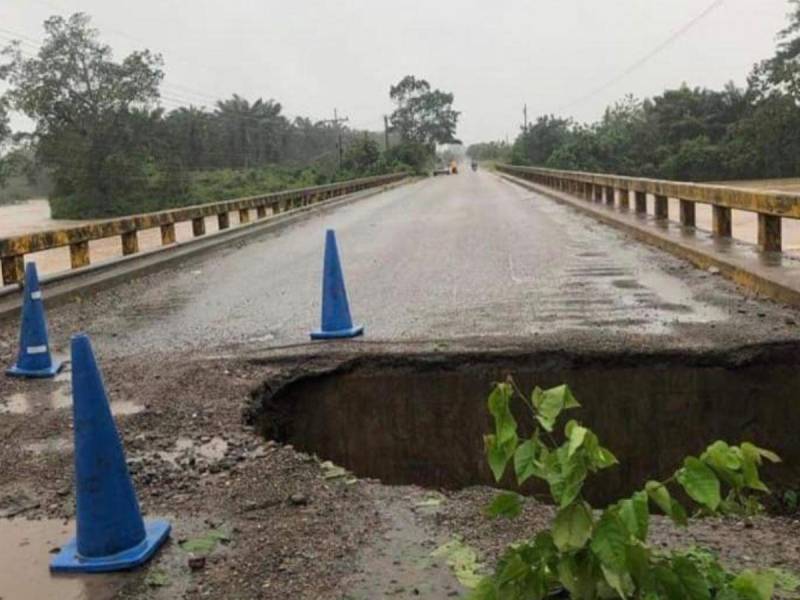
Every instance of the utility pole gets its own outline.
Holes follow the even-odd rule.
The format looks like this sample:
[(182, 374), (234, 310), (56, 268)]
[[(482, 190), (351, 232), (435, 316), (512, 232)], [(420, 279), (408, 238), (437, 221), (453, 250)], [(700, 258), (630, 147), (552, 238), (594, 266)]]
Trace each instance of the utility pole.
[(385, 151), (388, 151), (389, 147), (389, 128), (388, 117), (389, 116), (385, 115), (383, 117), (384, 121), (385, 145)]
[(524, 104), (523, 111), (524, 121), (523, 130), (526, 134), (528, 130), (527, 104)]
[(338, 141), (337, 143), (339, 160), (339, 169), (341, 169), (343, 160), (342, 130), (340, 124), (349, 121), (349, 117), (339, 117), (337, 109), (334, 107), (334, 118), (331, 120), (323, 120), (322, 123), (329, 123), (333, 124), (337, 131)]
[(334, 110), (334, 117), (333, 122), (337, 129), (338, 135), (338, 145), (339, 165), (339, 169), (342, 169), (343, 155), (342, 131), (340, 123), (349, 121), (347, 117), (339, 119), (336, 107)]

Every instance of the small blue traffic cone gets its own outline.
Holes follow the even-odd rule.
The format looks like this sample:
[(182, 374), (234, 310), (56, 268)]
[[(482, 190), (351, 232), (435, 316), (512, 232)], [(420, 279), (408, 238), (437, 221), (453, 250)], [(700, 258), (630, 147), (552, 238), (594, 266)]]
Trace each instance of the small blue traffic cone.
[(351, 319), (348, 300), (334, 230), (327, 230), (325, 247), (322, 292), (322, 319), (321, 329), (310, 333), (311, 339), (326, 339), (355, 337), (363, 333), (363, 326), (354, 326)]
[(35, 263), (29, 262), (26, 266), (23, 292), (24, 296), (23, 303), (19, 351), (16, 364), (6, 370), (6, 374), (10, 376), (36, 378), (43, 378), (54, 377), (63, 366), (61, 362), (53, 359), (51, 355), (48, 340), (47, 326), (41, 292)]
[(169, 522), (158, 520), (144, 522), (128, 470), (123, 449), (112, 416), (101, 375), (98, 369), (88, 336), (80, 333), (71, 339), (75, 473), (77, 509), (77, 536), (63, 547), (50, 563), (50, 570), (56, 572), (100, 572), (130, 569), (145, 563), (168, 537), (171, 529)]

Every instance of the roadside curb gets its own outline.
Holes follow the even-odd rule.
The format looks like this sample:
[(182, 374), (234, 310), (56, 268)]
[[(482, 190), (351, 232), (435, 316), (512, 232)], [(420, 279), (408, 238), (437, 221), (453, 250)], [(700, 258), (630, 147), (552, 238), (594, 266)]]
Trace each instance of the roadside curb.
[[(278, 214), (272, 217), (188, 240), (127, 256), (120, 257), (85, 267), (41, 277), (40, 281), (44, 289), (45, 305), (49, 308), (61, 305), (84, 293), (110, 287), (136, 276), (157, 271), (183, 259), (200, 255), (232, 242), (245, 240), (267, 231), (291, 224), (315, 213), (336, 208), (365, 199), (416, 181), (414, 177), (407, 177), (397, 182), (357, 192)], [(12, 285), (0, 289), (0, 321), (18, 314), (21, 306), (20, 285)]]
[[(710, 233), (692, 228), (687, 228), (673, 222), (657, 224), (649, 214), (645, 219), (630, 212), (617, 212), (616, 208), (582, 199), (506, 174), (495, 174), (511, 183), (549, 197), (560, 203), (565, 204), (605, 224), (620, 230), (645, 243), (687, 260), (700, 269), (716, 268), (721, 275), (750, 291), (783, 303), (800, 306), (800, 261), (779, 253), (764, 254), (758, 251), (755, 245), (731, 239), (713, 240)], [(709, 239), (703, 239), (705, 233)]]

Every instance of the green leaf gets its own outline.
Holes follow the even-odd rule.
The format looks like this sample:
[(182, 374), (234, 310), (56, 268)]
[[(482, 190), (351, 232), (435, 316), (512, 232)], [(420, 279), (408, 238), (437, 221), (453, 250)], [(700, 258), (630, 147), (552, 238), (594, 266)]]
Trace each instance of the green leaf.
[[(469, 546), (465, 545), (459, 538), (456, 538), (432, 551), (431, 556), (444, 558), (458, 580), (465, 588), (472, 589), (477, 588), (482, 582), (483, 577), (479, 573), (484, 566), (478, 562), (477, 554), (475, 550)], [(481, 597), (490, 598), (493, 596), (482, 596)]]
[(589, 430), (582, 426), (576, 424), (570, 428), (568, 435), (569, 442), (568, 451), (568, 456), (572, 456), (582, 445)]
[(683, 589), (683, 597), (689, 600), (710, 600), (711, 596), (705, 580), (693, 562), (685, 557), (677, 556), (672, 561), (672, 567), (674, 572), (677, 576)]
[(509, 383), (500, 383), (495, 386), (488, 399), (488, 405), (489, 411), (494, 418), (496, 439), (500, 445), (505, 445), (513, 440), (515, 448), (517, 440), (517, 424), (510, 410), (509, 403), (514, 391)]
[(522, 498), (519, 494), (512, 492), (504, 492), (495, 496), (491, 504), (486, 509), (486, 514), (493, 518), (501, 517), (508, 518), (516, 517), (521, 511)]
[(208, 531), (205, 535), (183, 541), (179, 544), (182, 550), (186, 552), (203, 555), (207, 555), (211, 553), (219, 542), (229, 541), (231, 537), (219, 530), (214, 529)]
[(516, 442), (510, 441), (503, 445), (499, 444), (495, 435), (492, 434), (484, 436), (484, 443), (490, 468), (497, 482), (499, 482), (502, 478), (509, 460), (513, 457), (515, 450)]
[(517, 481), (520, 486), (531, 477), (544, 478), (541, 466), (538, 462), (538, 458), (543, 448), (537, 439), (530, 439), (520, 444), (517, 448), (514, 454), (514, 467)]
[(603, 565), (616, 572), (623, 572), (627, 570), (626, 557), (626, 551), (629, 535), (616, 510), (612, 508), (605, 511), (595, 526), (590, 546), (592, 551)]
[(645, 541), (647, 537), (649, 520), (648, 500), (648, 496), (646, 492), (641, 491), (634, 494), (631, 498), (623, 500), (619, 502), (619, 514), (621, 519), (631, 534), (641, 541)]
[(531, 400), (535, 408), (537, 413), (536, 417), (538, 421), (546, 431), (552, 432), (556, 421), (561, 412), (566, 409), (576, 408), (580, 406), (566, 385), (562, 385), (543, 391), (538, 387), (534, 389)]
[(573, 598), (590, 598), (594, 597), (595, 584), (592, 563), (589, 556), (585, 553), (580, 553), (576, 554), (560, 554), (557, 570), (559, 581), (570, 593)]
[(659, 482), (653, 481), (648, 481), (645, 487), (648, 496), (653, 503), (661, 509), (663, 513), (671, 518), (676, 523), (683, 526), (687, 526), (688, 520), (685, 511), (679, 502), (672, 498), (669, 491), (665, 485)]
[(780, 463), (781, 459), (778, 455), (771, 451), (758, 447), (753, 444), (748, 442), (743, 442), (740, 447), (743, 453), (748, 454), (757, 455), (759, 459), (756, 464), (761, 464), (760, 458), (764, 458), (773, 463)]
[(593, 525), (591, 508), (584, 502), (574, 502), (557, 513), (552, 529), (553, 541), (558, 549), (563, 552), (572, 551), (583, 548), (591, 535)]
[(731, 583), (730, 587), (748, 600), (771, 600), (774, 590), (776, 577), (775, 574), (769, 571), (759, 571), (745, 570), (738, 575)]
[(587, 474), (587, 470), (583, 461), (579, 456), (568, 457), (566, 448), (562, 447), (550, 455), (546, 466), (549, 470), (547, 477), (551, 494), (561, 508), (570, 504), (577, 498), (580, 493)]
[(684, 460), (684, 465), (677, 473), (677, 479), (689, 496), (695, 501), (713, 511), (717, 509), (721, 501), (719, 480), (713, 471), (702, 461), (694, 457), (689, 457)]

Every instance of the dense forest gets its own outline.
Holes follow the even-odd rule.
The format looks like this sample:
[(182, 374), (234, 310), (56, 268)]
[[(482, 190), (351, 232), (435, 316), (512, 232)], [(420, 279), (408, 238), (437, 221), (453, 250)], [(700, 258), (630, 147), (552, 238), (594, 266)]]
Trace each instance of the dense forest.
[[(459, 112), (452, 109), (453, 95), (432, 88), (428, 82), (408, 75), (391, 87), (389, 95), (395, 106), (387, 132), (356, 131), (333, 119), (289, 118), (278, 101), (259, 98), (251, 101), (236, 94), (207, 108), (188, 105), (167, 111), (160, 103), (160, 89), (164, 76), (162, 57), (147, 50), (132, 53), (120, 61), (114, 61), (111, 48), (101, 42), (87, 15), (78, 13), (68, 18), (52, 17), (44, 23), (45, 39), (35, 52), (16, 41), (0, 53), (0, 78), (8, 89), (0, 98), (0, 187), (27, 178), (32, 184), (47, 180), (53, 217), (80, 218), (130, 214), (190, 203), (203, 202), (402, 170), (422, 171), (433, 161), (436, 144), (453, 142)], [(11, 132), (9, 115), (13, 110), (26, 116), (35, 124), (32, 132)]]
[(779, 43), (775, 56), (757, 64), (750, 73), (745, 89), (730, 84), (720, 91), (683, 86), (642, 101), (629, 96), (608, 108), (600, 121), (592, 124), (580, 124), (569, 118), (550, 115), (542, 116), (520, 132), (512, 146), (500, 143), (475, 144), (467, 149), (470, 156), (485, 160), (511, 161), (515, 164), (661, 178), (698, 181), (793, 177), (800, 176), (800, 0), (791, 0), (790, 23), (779, 35)]

